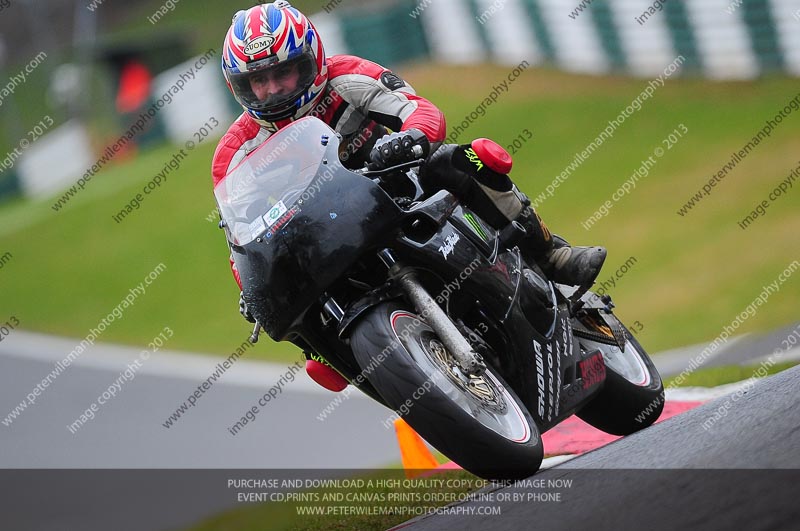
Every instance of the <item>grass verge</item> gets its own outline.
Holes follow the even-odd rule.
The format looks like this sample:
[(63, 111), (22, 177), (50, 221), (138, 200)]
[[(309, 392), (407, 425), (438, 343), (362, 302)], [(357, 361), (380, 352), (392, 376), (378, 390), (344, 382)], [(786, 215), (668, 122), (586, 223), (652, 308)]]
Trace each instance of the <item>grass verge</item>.
[(758, 370), (765, 376), (776, 374), (795, 366), (799, 362), (782, 362), (770, 366), (756, 365), (742, 366), (736, 365), (706, 368), (697, 370), (689, 374), (685, 378), (673, 377), (669, 378), (664, 381), (665, 388), (670, 387), (714, 387), (746, 380), (754, 376)]

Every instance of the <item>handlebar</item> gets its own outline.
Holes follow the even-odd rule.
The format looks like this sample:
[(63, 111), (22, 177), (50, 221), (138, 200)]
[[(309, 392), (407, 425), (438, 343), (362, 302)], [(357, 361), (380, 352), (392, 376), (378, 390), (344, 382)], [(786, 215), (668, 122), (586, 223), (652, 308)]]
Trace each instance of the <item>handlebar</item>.
[(424, 159), (418, 159), (416, 160), (407, 162), (379, 170), (368, 170), (365, 168), (353, 170), (357, 174), (367, 177), (381, 177), (394, 172), (421, 166), (424, 164)]

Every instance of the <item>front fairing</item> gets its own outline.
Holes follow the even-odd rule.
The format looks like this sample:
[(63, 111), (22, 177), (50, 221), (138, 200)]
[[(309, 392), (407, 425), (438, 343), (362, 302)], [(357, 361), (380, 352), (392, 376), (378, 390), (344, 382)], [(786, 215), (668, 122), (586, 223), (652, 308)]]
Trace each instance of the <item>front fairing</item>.
[[(310, 117), (298, 121), (282, 130), (248, 157), (248, 168), (243, 172), (233, 171), (234, 181), (259, 181), (258, 172), (252, 178), (252, 168), (262, 167), (282, 179), (281, 183), (260, 183), (272, 190), (272, 196), (266, 200), (264, 191), (251, 191), (247, 200), (224, 193), (216, 194), (225, 222), (234, 260), (240, 275), (244, 297), (250, 311), (273, 339), (282, 341), (311, 305), (369, 250), (392, 238), (401, 211), (379, 186), (370, 180), (344, 168), (338, 158), (339, 141), (335, 133), (321, 121)], [(288, 147), (276, 155), (275, 147), (291, 138), (298, 148)], [(280, 167), (290, 168), (299, 179), (287, 179)], [(227, 184), (229, 189), (237, 189), (237, 183)], [(227, 209), (221, 204), (227, 199)]]

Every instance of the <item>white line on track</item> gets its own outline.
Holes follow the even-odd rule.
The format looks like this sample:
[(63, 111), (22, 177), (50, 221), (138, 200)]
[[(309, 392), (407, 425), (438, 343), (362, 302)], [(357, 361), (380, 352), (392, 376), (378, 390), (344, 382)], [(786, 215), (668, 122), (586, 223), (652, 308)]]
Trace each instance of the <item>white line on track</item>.
[[(176, 351), (160, 350), (144, 363), (136, 372), (153, 376), (185, 379), (197, 382), (205, 381), (218, 370), (217, 366), (225, 357), (208, 356)], [(63, 359), (79, 344), (80, 340), (15, 330), (12, 335), (6, 337), (0, 345), (0, 356), (28, 359), (54, 364)], [(248, 360), (240, 358), (220, 376), (216, 384), (265, 388), (270, 387), (286, 373), (294, 362), (282, 364)], [(79, 367), (117, 372), (121, 372), (140, 355), (143, 349), (104, 343), (98, 343), (88, 348), (71, 364)], [(334, 398), (336, 394), (323, 388), (314, 382), (302, 371), (295, 373), (295, 381), (286, 388), (287, 392), (323, 394)], [(350, 397), (367, 398), (360, 393), (352, 393)], [(50, 369), (43, 370), (42, 378), (46, 376)]]

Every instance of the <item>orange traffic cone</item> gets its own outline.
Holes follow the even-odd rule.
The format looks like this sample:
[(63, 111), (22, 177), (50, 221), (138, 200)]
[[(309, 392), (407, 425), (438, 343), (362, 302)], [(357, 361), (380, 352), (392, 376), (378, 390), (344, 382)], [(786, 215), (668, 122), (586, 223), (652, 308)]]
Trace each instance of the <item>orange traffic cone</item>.
[(439, 466), (437, 461), (427, 447), (423, 439), (401, 418), (397, 418), (394, 423), (400, 449), (402, 461), (406, 477), (411, 479)]

